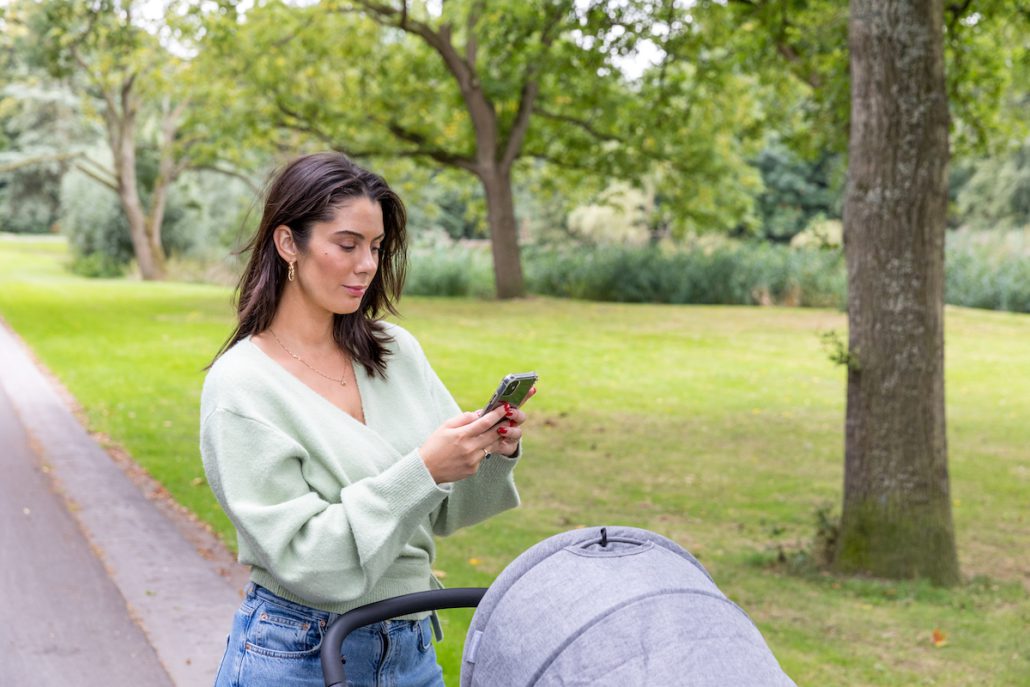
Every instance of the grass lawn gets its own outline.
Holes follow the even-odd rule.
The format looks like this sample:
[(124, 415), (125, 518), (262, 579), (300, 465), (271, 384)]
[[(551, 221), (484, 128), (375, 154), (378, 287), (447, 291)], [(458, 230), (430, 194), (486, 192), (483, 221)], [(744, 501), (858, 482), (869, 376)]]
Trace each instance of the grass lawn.
[[(487, 585), (516, 555), (547, 536), (578, 526), (626, 523), (674, 538), (701, 558), (723, 590), (751, 613), (786, 671), (801, 685), (1030, 685), (1030, 316), (949, 307), (946, 314), (948, 439), (957, 536), (965, 584), (949, 591), (921, 583), (832, 577), (791, 563), (815, 532), (815, 514), (820, 507), (839, 508), (842, 477), (844, 372), (829, 361), (818, 333), (847, 326), (844, 315), (835, 311), (769, 308), (620, 305), (537, 299), (507, 303), (408, 297), (399, 321), (419, 338), (436, 369), (464, 408), (479, 407), (504, 373), (534, 368), (541, 374), (538, 396), (531, 402), (524, 461), (517, 471), (524, 506), (441, 542), (437, 566), (449, 586)], [(179, 500), (234, 545), (233, 532), (204, 482), (197, 446), (198, 405), (204, 367), (231, 329), (230, 292), (221, 287), (76, 278), (62, 270), (66, 249), (59, 241), (0, 238), (0, 313), (87, 410), (90, 427), (124, 447)], [(438, 648), (451, 684), (457, 684), (458, 665), (468, 612), (443, 613), (450, 637)], [(948, 638), (941, 647), (930, 640), (938, 627)]]

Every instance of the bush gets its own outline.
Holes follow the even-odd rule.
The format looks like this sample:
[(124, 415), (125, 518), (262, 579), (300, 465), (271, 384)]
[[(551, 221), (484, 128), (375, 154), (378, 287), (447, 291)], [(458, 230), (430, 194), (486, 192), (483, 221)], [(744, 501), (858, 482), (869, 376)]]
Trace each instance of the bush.
[[(541, 295), (599, 301), (684, 304), (775, 305), (812, 307), (845, 308), (847, 283), (843, 252), (838, 248), (795, 248), (759, 241), (740, 241), (717, 237), (706, 237), (682, 246), (567, 246), (561, 249), (527, 247), (522, 254), (528, 292)], [(1015, 232), (952, 232), (947, 236), (946, 276), (946, 303), (972, 307), (1030, 312), (1030, 231)], [(462, 297), (491, 297), (494, 292), (492, 259), (487, 244), (451, 243), (445, 239), (425, 242), (411, 249), (405, 294)]]
[[(182, 256), (194, 262), (200, 262), (224, 255), (228, 246), (237, 241), (239, 231), (253, 202), (253, 195), (243, 182), (210, 173), (185, 173), (170, 189), (162, 226), (162, 244), (168, 257)], [(117, 195), (79, 172), (73, 171), (65, 175), (61, 190), (62, 215), (60, 223), (62, 232), (68, 237), (73, 256), (73, 271), (84, 276), (112, 276), (123, 273), (134, 256), (128, 223)]]
[(946, 303), (971, 307), (1030, 313), (1030, 229), (1018, 231), (980, 231), (960, 230), (949, 235), (946, 252)]
[(73, 257), (72, 270), (86, 276), (114, 276), (115, 269), (120, 273), (134, 256), (128, 225), (116, 194), (78, 172), (70, 172), (64, 176), (61, 191), (61, 230), (68, 238)]
[(725, 242), (712, 248), (699, 245), (665, 250), (655, 246), (641, 248), (607, 247), (527, 254), (526, 267), (529, 289), (535, 293), (592, 300), (627, 302), (722, 304), (766, 304), (843, 306), (845, 279), (840, 251), (792, 250), (784, 246), (755, 242)]
[(460, 244), (410, 249), (404, 293), (414, 295), (460, 297), (492, 297), (495, 293), (491, 257), (487, 246), (486, 250)]
[(71, 271), (77, 275), (89, 278), (111, 278), (123, 276), (129, 262), (120, 262), (103, 253), (94, 252), (87, 254), (73, 254), (72, 260), (69, 266)]

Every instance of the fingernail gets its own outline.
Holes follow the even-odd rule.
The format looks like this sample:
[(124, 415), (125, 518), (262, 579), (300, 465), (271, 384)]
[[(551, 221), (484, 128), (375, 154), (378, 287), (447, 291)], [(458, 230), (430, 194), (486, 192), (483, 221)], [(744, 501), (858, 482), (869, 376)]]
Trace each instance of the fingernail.
[(517, 423), (513, 420), (509, 420), (509, 426), (513, 427), (517, 425)]
[(507, 429), (503, 427), (499, 428), (498, 427), (497, 433), (501, 435), (503, 435), (507, 434)]

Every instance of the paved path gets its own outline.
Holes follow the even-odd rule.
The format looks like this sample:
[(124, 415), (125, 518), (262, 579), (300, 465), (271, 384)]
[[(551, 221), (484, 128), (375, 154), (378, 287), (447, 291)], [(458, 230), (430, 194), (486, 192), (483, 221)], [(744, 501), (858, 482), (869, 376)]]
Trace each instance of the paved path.
[(15, 687), (54, 684), (113, 687), (133, 685), (191, 687), (212, 685), (230, 622), (240, 599), (240, 569), (231, 570), (231, 582), (218, 571), (227, 564), (209, 534), (181, 518), (169, 518), (167, 508), (148, 498), (79, 425), (55, 388), (37, 368), (18, 339), (0, 321), (0, 601), (7, 619), (0, 623), (0, 687)]

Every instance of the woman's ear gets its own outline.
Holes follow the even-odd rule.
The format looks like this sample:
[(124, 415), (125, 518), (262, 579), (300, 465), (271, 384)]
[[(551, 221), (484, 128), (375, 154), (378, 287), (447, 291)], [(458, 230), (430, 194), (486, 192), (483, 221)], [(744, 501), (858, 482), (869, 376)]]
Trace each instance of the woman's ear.
[(288, 263), (294, 263), (298, 258), (298, 252), (291, 229), (285, 225), (280, 225), (273, 231), (273, 238), (278, 254)]

